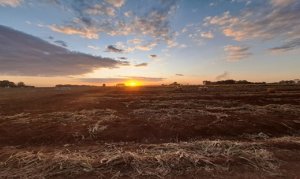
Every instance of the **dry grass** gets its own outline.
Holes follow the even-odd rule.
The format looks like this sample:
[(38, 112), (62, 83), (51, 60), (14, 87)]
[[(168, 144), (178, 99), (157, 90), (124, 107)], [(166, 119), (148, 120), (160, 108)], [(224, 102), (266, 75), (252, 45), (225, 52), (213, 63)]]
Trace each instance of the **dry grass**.
[(2, 116), (0, 115), (1, 120), (4, 121), (9, 121), (13, 123), (28, 123), (36, 121), (60, 122), (73, 122), (96, 121), (108, 121), (117, 118), (116, 113), (116, 111), (111, 109), (94, 109), (90, 110), (84, 110), (72, 112), (65, 111), (61, 112), (57, 112), (45, 113), (36, 115), (32, 115), (29, 113), (22, 113), (9, 116)]
[(179, 100), (175, 101), (158, 101), (151, 103), (139, 104), (138, 108), (134, 109), (132, 113), (135, 117), (143, 119), (151, 120), (155, 120), (155, 119), (164, 121), (169, 120), (186, 120), (193, 119), (199, 117), (211, 116), (219, 120), (225, 119), (233, 115), (238, 115), (245, 114), (253, 116), (274, 114), (275, 113), (279, 113), (291, 115), (300, 115), (300, 105), (282, 104), (270, 104), (262, 106), (246, 104), (242, 104), (236, 107), (230, 107), (218, 106), (215, 104), (210, 104), (204, 105), (196, 101), (183, 102)]
[(229, 117), (228, 116), (227, 114), (219, 112), (210, 112), (205, 110), (197, 109), (189, 109), (175, 108), (159, 109), (155, 109), (141, 108), (143, 109), (138, 109), (134, 110), (132, 114), (136, 117), (143, 119), (150, 120), (158, 120), (162, 121), (171, 120), (188, 120), (192, 118), (194, 118), (198, 116), (212, 116), (218, 119), (225, 118)]
[(3, 160), (0, 164), (0, 178), (12, 177), (29, 178), (38, 178), (49, 177), (59, 175), (66, 175), (71, 176), (91, 173), (104, 176), (112, 176), (116, 177), (127, 176), (133, 177), (144, 176), (151, 176), (161, 178), (171, 175), (195, 174), (202, 171), (208, 172), (217, 171), (219, 172), (230, 171), (233, 166), (245, 167), (249, 170), (257, 170), (272, 175), (277, 173), (278, 165), (278, 161), (274, 158), (272, 153), (256, 143), (249, 143), (226, 141), (196, 141), (192, 142), (188, 142), (140, 145), (136, 144), (126, 144), (119, 143), (103, 145), (88, 149), (69, 149), (35, 150), (28, 150), (12, 148), (2, 149), (2, 153), (0, 156)]
[(300, 114), (300, 107), (299, 105), (283, 104), (270, 104), (262, 106), (257, 105), (253, 105), (245, 104), (237, 107), (223, 107), (213, 106), (209, 106), (205, 107), (209, 110), (216, 111), (233, 112), (231, 113), (242, 114), (261, 115), (269, 114), (272, 113), (277, 112), (289, 114)]

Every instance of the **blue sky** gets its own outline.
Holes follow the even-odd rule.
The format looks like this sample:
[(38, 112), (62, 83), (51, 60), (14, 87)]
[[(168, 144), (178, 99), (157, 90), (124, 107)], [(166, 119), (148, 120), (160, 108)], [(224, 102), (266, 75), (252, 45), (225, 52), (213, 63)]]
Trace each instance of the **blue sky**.
[(74, 0), (0, 0), (0, 63), (0, 78), (15, 81), (23, 81), (30, 84), (40, 86), (52, 86), (59, 83), (84, 84), (100, 84), (104, 82), (110, 84), (131, 80), (138, 80), (145, 84), (166, 84), (175, 81), (186, 84), (201, 84), (203, 80), (220, 80), (229, 79), (272, 82), (282, 80), (299, 78), (300, 56), (300, 2), (296, 0), (202, 0), (94, 0), (86, 1)]

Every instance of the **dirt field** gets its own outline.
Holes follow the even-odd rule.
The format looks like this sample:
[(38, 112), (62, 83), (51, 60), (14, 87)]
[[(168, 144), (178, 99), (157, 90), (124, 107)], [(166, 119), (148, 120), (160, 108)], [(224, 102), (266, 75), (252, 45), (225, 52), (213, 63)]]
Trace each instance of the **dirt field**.
[(110, 87), (102, 88), (47, 88), (25, 89), (0, 89), (0, 178), (109, 178), (288, 178), (300, 178), (300, 85), (278, 86), (238, 85), (240, 86), (211, 86), (206, 89), (200, 89), (196, 86), (190, 86), (179, 89), (168, 87), (153, 87), (121, 88)]

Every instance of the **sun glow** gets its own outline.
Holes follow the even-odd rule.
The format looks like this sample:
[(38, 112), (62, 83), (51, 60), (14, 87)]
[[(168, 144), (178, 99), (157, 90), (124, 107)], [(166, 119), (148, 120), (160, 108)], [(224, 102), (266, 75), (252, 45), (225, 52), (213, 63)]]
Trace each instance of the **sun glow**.
[(140, 86), (143, 84), (141, 82), (133, 80), (131, 80), (126, 82), (125, 81), (125, 85), (131, 87), (135, 87)]

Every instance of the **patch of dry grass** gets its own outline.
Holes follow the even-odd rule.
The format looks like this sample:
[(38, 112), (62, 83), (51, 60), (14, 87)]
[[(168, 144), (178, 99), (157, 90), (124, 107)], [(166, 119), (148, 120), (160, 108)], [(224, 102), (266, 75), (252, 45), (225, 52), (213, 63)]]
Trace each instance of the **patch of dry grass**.
[(109, 121), (109, 120), (117, 118), (116, 113), (116, 111), (111, 109), (93, 109), (91, 110), (85, 110), (70, 112), (72, 111), (65, 111), (57, 112), (45, 113), (36, 115), (32, 115), (29, 113), (22, 113), (9, 116), (0, 116), (3, 122), (4, 121), (9, 121), (15, 123), (27, 123), (35, 121), (39, 121), (60, 122), (74, 122), (91, 121), (95, 120), (100, 121)]
[(160, 120), (188, 120), (194, 118), (200, 117), (211, 116), (219, 120), (225, 119), (233, 115), (238, 115), (245, 114), (253, 116), (262, 115), (268, 115), (276, 113), (279, 113), (291, 115), (300, 115), (300, 105), (284, 104), (270, 104), (262, 106), (246, 104), (242, 104), (232, 107), (232, 105), (227, 104), (223, 104), (224, 102), (219, 101), (212, 103), (206, 100), (191, 100), (187, 101), (181, 100), (167, 100), (163, 101), (155, 100), (151, 101), (147, 100), (143, 100), (137, 104), (129, 103), (125, 105), (135, 105), (135, 109), (132, 111), (133, 116), (144, 119), (151, 120), (159, 119)]
[(189, 142), (154, 144), (146, 144), (142, 145), (134, 144), (126, 144), (119, 143), (103, 145), (88, 149), (88, 148), (74, 150), (65, 148), (64, 149), (40, 150), (37, 151), (12, 148), (8, 149), (3, 149), (0, 156), (3, 160), (0, 164), (0, 178), (12, 177), (31, 178), (38, 178), (49, 177), (59, 175), (67, 175), (69, 176), (89, 173), (93, 173), (98, 175), (119, 177), (124, 176), (136, 177), (141, 176), (151, 176), (161, 178), (172, 175), (194, 174), (200, 171), (212, 172), (213, 171), (230, 171), (233, 166), (242, 166), (250, 170), (258, 170), (270, 174), (276, 174), (278, 167), (278, 161), (274, 158), (272, 153), (256, 143), (249, 143), (226, 141), (194, 141)]
[(292, 114), (300, 114), (300, 107), (299, 105), (283, 104), (269, 104), (264, 106), (254, 105), (245, 104), (237, 107), (227, 107), (209, 106), (205, 107), (209, 110), (214, 110), (228, 112), (232, 112), (238, 114), (244, 114), (259, 115), (263, 115), (272, 113), (277, 112)]
[(137, 109), (133, 110), (132, 114), (136, 117), (143, 119), (150, 120), (148, 121), (154, 120), (156, 119), (161, 121), (172, 120), (187, 120), (195, 118), (201, 116), (211, 116), (217, 118), (217, 119), (226, 118), (228, 117), (228, 115), (224, 113), (220, 112), (212, 112), (200, 109), (195, 109), (175, 108), (155, 109), (143, 108), (139, 108), (141, 109)]

